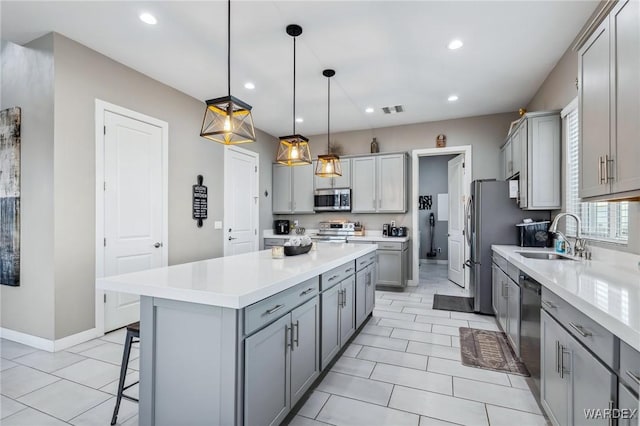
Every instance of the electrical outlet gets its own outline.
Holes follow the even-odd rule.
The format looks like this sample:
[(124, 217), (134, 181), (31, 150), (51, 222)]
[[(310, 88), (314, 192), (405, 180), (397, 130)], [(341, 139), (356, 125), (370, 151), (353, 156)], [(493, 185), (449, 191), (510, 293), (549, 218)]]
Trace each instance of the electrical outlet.
[(214, 221), (214, 229), (222, 229), (222, 221)]
[(299, 225), (299, 221), (297, 220), (295, 220), (293, 221), (294, 227), (298, 227)]

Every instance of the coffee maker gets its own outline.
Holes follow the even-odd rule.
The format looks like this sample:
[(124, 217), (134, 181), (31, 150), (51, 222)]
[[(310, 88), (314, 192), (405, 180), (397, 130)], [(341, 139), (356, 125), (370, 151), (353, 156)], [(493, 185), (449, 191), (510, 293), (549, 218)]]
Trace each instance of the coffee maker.
[(290, 233), (290, 221), (288, 220), (275, 220), (274, 223), (274, 234), (279, 235), (286, 235)]

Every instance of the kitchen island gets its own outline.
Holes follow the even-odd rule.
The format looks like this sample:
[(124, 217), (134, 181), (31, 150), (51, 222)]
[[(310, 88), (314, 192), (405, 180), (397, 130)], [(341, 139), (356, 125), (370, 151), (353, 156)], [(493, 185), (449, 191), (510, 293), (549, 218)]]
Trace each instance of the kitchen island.
[(317, 244), (317, 250), (299, 256), (273, 259), (269, 250), (178, 265), (100, 279), (96, 282), (99, 289), (141, 295), (140, 336), (140, 394), (139, 421), (141, 425), (210, 424), (231, 425), (278, 424), (304, 395), (325, 368), (344, 346), (373, 309), (375, 282), (376, 244)]

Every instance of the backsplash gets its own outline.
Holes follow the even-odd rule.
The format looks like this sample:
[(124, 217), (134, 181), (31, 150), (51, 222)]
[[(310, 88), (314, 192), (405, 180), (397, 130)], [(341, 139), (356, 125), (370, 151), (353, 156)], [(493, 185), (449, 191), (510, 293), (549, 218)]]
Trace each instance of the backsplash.
[(310, 229), (318, 229), (319, 222), (337, 220), (345, 220), (353, 222), (359, 222), (363, 224), (366, 231), (377, 230), (381, 231), (383, 224), (388, 223), (395, 219), (396, 226), (402, 226), (411, 227), (411, 215), (407, 214), (372, 214), (338, 213), (316, 213), (316, 214), (294, 215), (274, 215), (274, 220), (281, 219), (286, 219), (291, 221), (298, 220), (300, 226)]

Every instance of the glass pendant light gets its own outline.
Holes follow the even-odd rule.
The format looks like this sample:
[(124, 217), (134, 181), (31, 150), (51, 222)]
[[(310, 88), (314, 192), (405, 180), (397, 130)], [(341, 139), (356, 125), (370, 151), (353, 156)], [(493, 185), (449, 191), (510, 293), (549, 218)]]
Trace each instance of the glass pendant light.
[(312, 164), (308, 140), (307, 138), (296, 133), (296, 110), (295, 106), (296, 84), (296, 37), (302, 33), (302, 28), (298, 25), (292, 24), (287, 26), (286, 31), (293, 39), (293, 135), (281, 136), (276, 160), (278, 163), (289, 166), (304, 165)]
[(231, 0), (228, 0), (228, 14), (227, 18), (228, 30), (227, 50), (228, 56), (227, 60), (228, 76), (228, 95), (223, 97), (212, 99), (206, 101), (207, 106), (204, 116), (200, 136), (226, 145), (246, 143), (256, 141), (255, 131), (251, 111), (252, 107), (248, 104), (236, 98), (231, 95)]
[(327, 77), (328, 85), (328, 109), (327, 132), (327, 155), (318, 155), (318, 159), (315, 171), (315, 175), (321, 177), (333, 177), (342, 176), (341, 163), (339, 158), (337, 155), (331, 154), (330, 149), (330, 78), (335, 75), (335, 71), (331, 69), (325, 69), (322, 74)]

